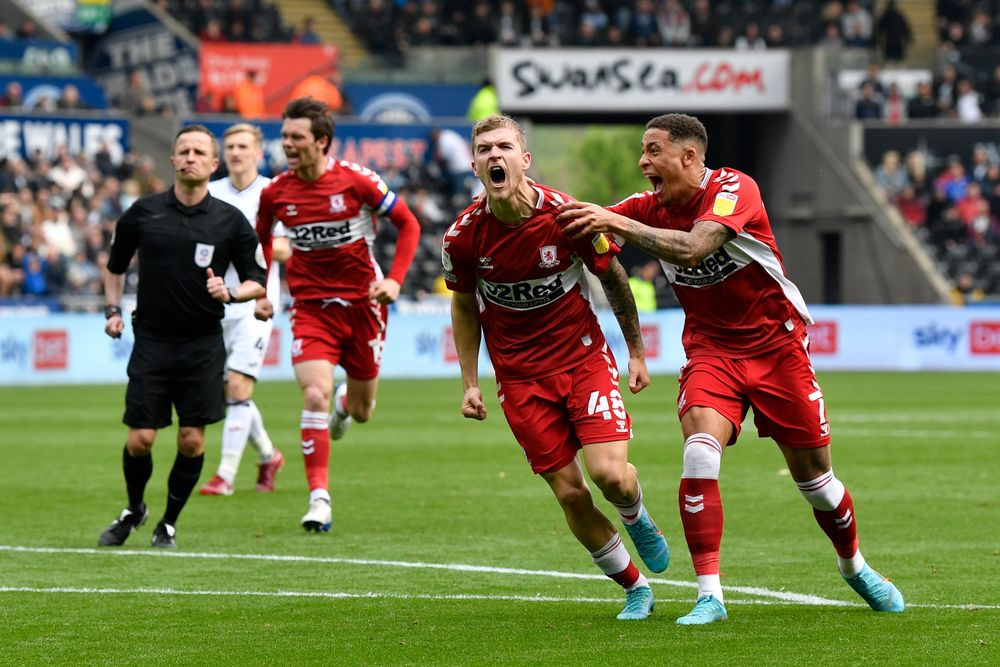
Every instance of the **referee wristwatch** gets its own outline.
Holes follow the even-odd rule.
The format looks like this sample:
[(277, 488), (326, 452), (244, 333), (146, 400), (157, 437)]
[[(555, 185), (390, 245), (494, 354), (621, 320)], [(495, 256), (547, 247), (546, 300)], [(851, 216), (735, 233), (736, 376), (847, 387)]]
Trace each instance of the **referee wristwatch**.
[(120, 317), (122, 314), (122, 310), (120, 306), (116, 305), (106, 305), (104, 312), (106, 319), (110, 319), (112, 317), (116, 315)]
[(237, 287), (229, 286), (228, 291), (230, 298), (230, 303), (235, 303), (239, 301), (239, 299), (237, 291)]

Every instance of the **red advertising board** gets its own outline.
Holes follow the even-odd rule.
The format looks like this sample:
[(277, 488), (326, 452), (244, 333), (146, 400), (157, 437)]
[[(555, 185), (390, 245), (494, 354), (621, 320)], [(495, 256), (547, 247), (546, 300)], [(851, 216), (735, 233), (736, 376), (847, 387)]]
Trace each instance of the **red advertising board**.
[(39, 370), (65, 370), (68, 365), (68, 333), (64, 330), (37, 330), (34, 335), (33, 347), (34, 351), (34, 369)]
[(818, 321), (808, 327), (810, 345), (809, 350), (811, 354), (836, 354), (838, 350), (838, 325), (836, 321)]
[(972, 321), (970, 325), (969, 333), (970, 349), (971, 354), (977, 355), (996, 354), (1000, 354), (1000, 322), (992, 321)]
[(269, 116), (279, 117), (294, 85), (307, 76), (314, 74), (326, 75), (338, 69), (338, 51), (336, 47), (327, 45), (237, 43), (202, 43), (199, 52), (200, 81), (199, 86), (199, 97), (210, 95), (217, 101), (231, 92), (247, 71), (255, 71), (262, 85), (266, 111)]
[(659, 326), (654, 324), (649, 325), (640, 325), (640, 331), (645, 351), (645, 355), (647, 359), (657, 359), (659, 356)]

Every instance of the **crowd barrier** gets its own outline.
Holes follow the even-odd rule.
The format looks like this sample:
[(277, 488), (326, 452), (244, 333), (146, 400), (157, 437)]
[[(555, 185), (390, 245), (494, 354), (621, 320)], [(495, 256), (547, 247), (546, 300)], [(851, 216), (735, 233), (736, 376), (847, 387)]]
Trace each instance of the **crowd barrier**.
[[(943, 371), (1000, 371), (1000, 305), (967, 308), (924, 306), (883, 307), (873, 306), (825, 307), (811, 308), (816, 324), (811, 327), (811, 353), (816, 370)], [(101, 383), (124, 383), (133, 340), (130, 327), (122, 338), (114, 341), (103, 334), (104, 316), (91, 314), (20, 315), (8, 309), (0, 318), (0, 386)], [(383, 378), (424, 378), (459, 377), (459, 366), (452, 341), (449, 316), (445, 313), (391, 313), (382, 366)], [(684, 317), (679, 310), (665, 310), (641, 316), (642, 330), (650, 373), (675, 375), (685, 360), (679, 341)], [(287, 314), (278, 316), (261, 381), (293, 379), (289, 350), (292, 342)], [(620, 366), (624, 372), (628, 357), (624, 342), (611, 312), (600, 313), (601, 323)], [(493, 373), (484, 346), (480, 355), (480, 374), (487, 377)]]

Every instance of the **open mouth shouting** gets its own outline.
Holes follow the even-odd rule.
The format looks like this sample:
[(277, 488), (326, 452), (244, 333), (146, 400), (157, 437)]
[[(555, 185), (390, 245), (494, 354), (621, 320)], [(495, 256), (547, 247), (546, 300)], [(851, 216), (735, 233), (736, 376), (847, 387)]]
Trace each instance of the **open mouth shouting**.
[(502, 165), (496, 164), (489, 167), (488, 174), (490, 182), (494, 187), (499, 188), (503, 186), (507, 179), (507, 173), (505, 168)]
[(650, 181), (652, 188), (653, 192), (657, 194), (661, 192), (663, 185), (663, 180), (659, 176), (650, 174), (646, 174), (647, 179)]

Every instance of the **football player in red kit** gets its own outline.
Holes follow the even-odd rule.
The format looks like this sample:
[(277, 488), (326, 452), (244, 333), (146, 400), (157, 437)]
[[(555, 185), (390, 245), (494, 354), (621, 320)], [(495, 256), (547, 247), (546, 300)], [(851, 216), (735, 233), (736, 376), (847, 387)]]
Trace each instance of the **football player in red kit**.
[[(332, 517), (328, 488), (329, 440), (341, 438), (352, 420), (367, 422), (374, 407), (387, 319), (387, 306), (398, 298), (403, 280), (414, 256), (420, 232), (419, 223), (403, 200), (388, 188), (379, 175), (367, 167), (328, 156), (335, 126), (328, 106), (309, 97), (290, 100), (283, 113), (282, 143), (289, 169), (276, 177), (261, 193), (256, 228), (269, 264), (273, 224), (283, 223), (293, 252), (286, 265), (288, 287), (294, 300), (291, 315), (293, 338), (291, 354), (295, 374), (303, 395), (301, 441), (311, 501), (301, 523), (307, 531), (329, 531)], [(386, 218), (399, 229), (392, 268), (385, 277), (371, 250), (377, 230), (377, 217)], [(333, 387), (333, 367), (338, 364), (344, 368), (348, 381)], [(267, 303), (258, 309), (267, 315)]]
[(679, 501), (682, 523), (698, 580), (698, 597), (692, 612), (676, 620), (683, 625), (709, 624), (727, 618), (719, 572), (719, 554), (724, 523), (718, 479), (724, 447), (735, 443), (748, 410), (752, 406), (758, 434), (776, 440), (792, 476), (837, 553), (840, 572), (851, 587), (876, 611), (899, 612), (906, 606), (897, 588), (868, 566), (858, 547), (858, 533), (852, 498), (832, 470), (829, 427), (823, 395), (809, 359), (807, 325), (813, 323), (800, 292), (787, 277), (756, 182), (733, 168), (706, 168), (707, 133), (700, 120), (684, 114), (668, 114), (651, 119), (646, 126), (639, 165), (654, 191), (636, 194), (608, 209), (583, 202), (565, 203), (558, 218), (572, 238), (590, 238), (596, 233), (610, 233), (658, 257), (686, 316), (682, 339), (688, 361), (681, 371), (678, 410), (685, 439)]
[(530, 181), (525, 174), (531, 161), (520, 126), (510, 117), (493, 115), (477, 123), (472, 132), (474, 167), (486, 190), (486, 197), (467, 208), (449, 228), (443, 239), (442, 262), (446, 283), (452, 291), (452, 325), (461, 371), (464, 394), (461, 410), (464, 417), (483, 421), (488, 414), (477, 382), (480, 341), (483, 336), (496, 373), (501, 409), (534, 472), (546, 480), (563, 510), (570, 529), (602, 571), (626, 590), (626, 603), (619, 620), (646, 619), (655, 605), (649, 583), (634, 565), (615, 527), (594, 504), (577, 457), (580, 452), (592, 479), (617, 510), (642, 559), (653, 572), (665, 571), (670, 556), (666, 541), (644, 507), (636, 469), (626, 458), (632, 425), (620, 394), (618, 368), (587, 297), (584, 267), (598, 275), (617, 318), (629, 350), (629, 388), (634, 394), (649, 384), (637, 314), (625, 272), (615, 257), (617, 250), (602, 233), (574, 243), (555, 220), (559, 204), (569, 199), (566, 195)]

